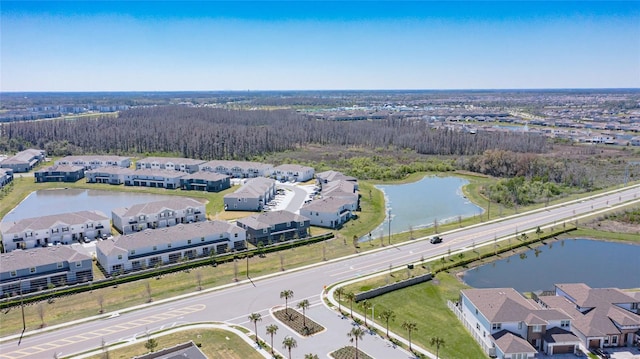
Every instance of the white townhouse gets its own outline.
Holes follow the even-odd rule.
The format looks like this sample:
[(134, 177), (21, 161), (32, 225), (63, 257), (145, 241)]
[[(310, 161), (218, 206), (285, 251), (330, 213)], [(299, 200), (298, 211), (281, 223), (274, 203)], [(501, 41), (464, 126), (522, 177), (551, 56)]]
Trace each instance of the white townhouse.
[(135, 172), (135, 170), (129, 168), (115, 167), (101, 167), (85, 171), (85, 176), (87, 183), (101, 183), (117, 185), (124, 184), (125, 182), (125, 178), (127, 175), (132, 176)]
[(45, 159), (45, 151), (36, 149), (29, 149), (19, 152), (13, 156), (0, 161), (0, 168), (7, 168), (13, 170), (14, 173), (25, 172), (31, 171), (30, 170)]
[(275, 197), (276, 193), (276, 181), (272, 179), (261, 177), (251, 178), (237, 190), (233, 193), (227, 194), (223, 197), (225, 210), (232, 211), (260, 211), (266, 203)]
[(340, 198), (326, 197), (309, 203), (300, 208), (300, 215), (310, 218), (310, 225), (335, 229), (339, 228), (353, 216), (353, 211), (357, 210), (357, 204), (354, 204), (352, 201)]
[(572, 317), (564, 311), (560, 309), (545, 308), (533, 300), (526, 298), (512, 288), (489, 288), (487, 289), (466, 289), (461, 291), (459, 302), (455, 309), (457, 316), (488, 355), (500, 359), (531, 359), (539, 352), (543, 352), (548, 355), (563, 353), (574, 353), (579, 346), (580, 340), (571, 332), (572, 322)]
[(322, 172), (316, 174), (316, 181), (321, 187), (330, 182), (337, 181), (339, 180), (353, 182), (356, 186), (356, 190), (358, 189), (358, 185), (357, 180), (355, 177), (344, 175), (343, 173), (336, 171), (330, 170)]
[(273, 173), (273, 165), (258, 162), (242, 161), (220, 160), (214, 160), (201, 164), (199, 170), (213, 172), (230, 176), (234, 178), (244, 178), (267, 177)]
[(111, 233), (111, 226), (109, 218), (99, 211), (80, 211), (70, 213), (58, 214), (32, 218), (27, 218), (14, 222), (2, 223), (2, 236), (4, 250), (7, 252), (17, 249), (24, 249), (60, 243), (65, 244), (70, 244), (75, 241), (85, 239), (83, 238), (94, 239), (102, 235)]
[(74, 284), (93, 280), (92, 258), (67, 246), (53, 246), (44, 248), (36, 248), (28, 250), (15, 250), (11, 252), (0, 254), (0, 261), (2, 265), (0, 269), (0, 296), (15, 296), (25, 293), (46, 289), (51, 285), (58, 286)]
[(124, 235), (101, 241), (96, 244), (96, 255), (98, 261), (107, 274), (123, 273), (177, 262), (184, 258), (189, 259), (208, 256), (246, 248), (246, 233), (244, 229), (224, 221), (209, 221), (189, 224), (180, 224), (176, 226)]
[(153, 229), (173, 226), (182, 223), (200, 222), (206, 220), (206, 215), (205, 204), (191, 198), (179, 197), (164, 200), (132, 205), (133, 206), (117, 208), (112, 211), (112, 224), (120, 233), (127, 234), (140, 231), (147, 229)]
[(312, 167), (305, 166), (292, 164), (283, 164), (278, 166), (273, 169), (273, 177), (277, 180), (281, 181), (304, 182), (313, 179), (315, 171)]
[(171, 170), (189, 173), (194, 173), (198, 171), (200, 166), (206, 161), (196, 159), (184, 158), (160, 157), (148, 157), (137, 161), (136, 162), (136, 169), (139, 170), (143, 169), (162, 170)]
[(359, 204), (359, 195), (356, 189), (357, 188), (356, 183), (350, 181), (340, 180), (329, 182), (322, 186), (321, 193), (322, 198), (326, 198), (330, 197), (339, 198), (349, 201), (357, 208)]
[(104, 155), (90, 155), (88, 156), (67, 156), (55, 161), (55, 165), (70, 165), (83, 167), (85, 170), (89, 170), (104, 167), (112, 167), (129, 168), (131, 164), (131, 159), (128, 157)]
[(162, 169), (141, 169), (124, 174), (124, 186), (138, 186), (156, 188), (176, 189), (180, 187), (181, 179), (187, 175), (187, 172)]

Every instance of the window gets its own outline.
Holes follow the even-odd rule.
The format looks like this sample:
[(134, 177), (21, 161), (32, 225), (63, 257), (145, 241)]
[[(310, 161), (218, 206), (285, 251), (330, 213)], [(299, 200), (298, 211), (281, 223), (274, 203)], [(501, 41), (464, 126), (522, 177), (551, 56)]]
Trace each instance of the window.
[(192, 241), (190, 238), (187, 242), (187, 244), (191, 244), (192, 242)]
[(201, 242), (204, 242), (205, 241), (205, 237), (201, 237)]
[(492, 330), (501, 330), (501, 323), (492, 323)]
[(478, 322), (476, 325), (476, 329), (479, 331), (480, 330), (480, 326)]
[(569, 327), (570, 325), (570, 321), (568, 320), (562, 320), (560, 326), (564, 328), (565, 327)]
[(263, 229), (263, 234), (267, 234), (268, 233), (268, 229), (266, 228)]
[(618, 336), (611, 336), (611, 341), (612, 345), (616, 346), (618, 343)]
[(157, 250), (157, 246), (153, 246), (153, 249), (154, 251)]
[(130, 250), (130, 255), (134, 255), (135, 254), (135, 250)]
[(605, 336), (604, 338), (604, 342), (603, 344), (604, 346), (608, 346), (609, 344), (609, 338), (610, 338), (609, 336)]
[(122, 260), (122, 255), (120, 255), (122, 254), (118, 255), (118, 260)]
[(77, 267), (82, 267), (82, 262), (76, 262), (75, 265)]
[(57, 267), (58, 269), (63, 268), (63, 263), (62, 262), (58, 262), (57, 265)]
[(31, 267), (29, 270), (30, 273), (36, 273), (36, 269), (35, 267)]
[(11, 277), (15, 277), (17, 276), (17, 272), (15, 271), (11, 271), (10, 274)]
[(631, 303), (631, 309), (634, 310), (638, 309), (638, 305), (639, 303), (637, 302), (633, 302), (635, 303)]
[(542, 326), (540, 325), (534, 325), (533, 327), (533, 331), (534, 333), (538, 333), (542, 331)]
[(476, 307), (475, 312), (476, 315), (480, 313), (479, 312), (477, 308)]
[(234, 233), (234, 237), (237, 238), (238, 237), (238, 233)]
[(168, 243), (167, 246), (167, 248), (172, 248), (172, 244), (170, 243)]
[(518, 329), (522, 329), (523, 324), (524, 323), (520, 322), (518, 324)]
[(291, 227), (291, 222), (287, 222), (287, 227)]
[(299, 226), (302, 227), (304, 227), (304, 222), (299, 222)]

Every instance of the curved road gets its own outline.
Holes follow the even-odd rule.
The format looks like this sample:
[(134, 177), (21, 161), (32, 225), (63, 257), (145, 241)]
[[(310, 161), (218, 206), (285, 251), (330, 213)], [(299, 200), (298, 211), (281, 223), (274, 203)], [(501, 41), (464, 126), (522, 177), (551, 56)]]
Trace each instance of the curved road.
[[(396, 246), (391, 246), (381, 249), (256, 279), (251, 283), (247, 281), (231, 284), (226, 287), (142, 306), (136, 310), (127, 312), (113, 318), (83, 321), (51, 328), (45, 332), (28, 334), (18, 347), (18, 338), (14, 336), (0, 339), (0, 358), (14, 359), (23, 358), (52, 358), (55, 354), (68, 355), (100, 347), (102, 340), (109, 343), (127, 340), (144, 340), (144, 333), (188, 323), (207, 321), (216, 321), (253, 327), (247, 320), (248, 313), (261, 312), (263, 320), (258, 324), (258, 333), (267, 343), (270, 339), (265, 335), (265, 327), (275, 321), (268, 313), (271, 308), (284, 305), (279, 295), (283, 289), (294, 290), (294, 298), (288, 302), (292, 307), (304, 298), (309, 299), (312, 307), (306, 311), (310, 318), (330, 329), (309, 338), (297, 338), (298, 348), (294, 349), (295, 356), (311, 352), (323, 357), (328, 353), (349, 344), (346, 334), (352, 324), (321, 304), (323, 286), (388, 269), (390, 265), (403, 265), (410, 262), (418, 262), (421, 258), (432, 259), (460, 249), (470, 249), (483, 243), (493, 244), (494, 239), (549, 225), (562, 225), (562, 221), (575, 219), (582, 215), (626, 203), (640, 203), (640, 184), (619, 190), (498, 220), (479, 224), (441, 234), (445, 240), (441, 244), (433, 245), (423, 239)], [(358, 344), (361, 349), (373, 356), (383, 358), (406, 358), (410, 355), (406, 352), (389, 346), (388, 342), (377, 336), (368, 335)], [(296, 335), (283, 325), (279, 325), (280, 329), (273, 340), (277, 350), (285, 335)]]

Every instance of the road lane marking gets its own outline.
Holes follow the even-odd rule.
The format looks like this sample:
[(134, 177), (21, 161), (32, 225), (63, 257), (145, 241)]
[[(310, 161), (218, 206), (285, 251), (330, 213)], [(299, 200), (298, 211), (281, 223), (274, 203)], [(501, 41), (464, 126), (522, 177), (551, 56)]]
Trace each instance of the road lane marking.
[(12, 352), (0, 354), (0, 358), (13, 359), (17, 359), (38, 354), (56, 348), (58, 348), (88, 340), (131, 329), (167, 319), (179, 317), (188, 314), (204, 310), (207, 307), (203, 304), (197, 304), (191, 306), (148, 317), (145, 319), (139, 319), (105, 328), (53, 341), (48, 343), (35, 345), (31, 347), (23, 348)]

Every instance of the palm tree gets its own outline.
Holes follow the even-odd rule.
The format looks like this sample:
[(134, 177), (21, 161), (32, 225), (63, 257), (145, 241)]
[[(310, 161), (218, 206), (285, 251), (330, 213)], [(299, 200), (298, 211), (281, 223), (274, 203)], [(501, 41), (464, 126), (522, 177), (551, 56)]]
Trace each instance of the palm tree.
[(372, 306), (372, 304), (365, 299), (360, 304), (361, 307), (364, 313), (364, 322), (365, 328), (367, 325), (367, 314), (368, 310), (370, 310)]
[(334, 292), (338, 299), (339, 308), (339, 312), (341, 313), (342, 316), (341, 309), (341, 296), (345, 294), (345, 290), (344, 287), (337, 287)]
[(347, 335), (350, 339), (350, 342), (355, 342), (355, 346), (356, 350), (355, 349), (356, 356), (355, 354), (355, 359), (358, 359), (359, 354), (358, 347), (358, 341), (363, 339), (364, 336), (366, 332), (363, 328), (359, 327), (353, 327), (350, 332), (347, 333)]
[(285, 300), (285, 312), (288, 316), (288, 300), (292, 298), (294, 294), (292, 290), (282, 290), (280, 294), (280, 298), (284, 298)]
[(303, 327), (306, 327), (306, 319), (305, 312), (307, 308), (308, 308), (310, 304), (308, 300), (307, 299), (303, 299), (305, 300), (300, 301), (297, 305), (298, 308), (302, 309), (303, 313)]
[(440, 358), (439, 357), (439, 350), (440, 346), (444, 346), (445, 344), (445, 343), (444, 339), (437, 337), (432, 337), (430, 341), (431, 343), (431, 345), (435, 345), (436, 347), (436, 359)]
[(356, 298), (356, 296), (353, 292), (349, 292), (345, 294), (345, 298), (350, 302), (350, 308), (351, 316), (353, 319), (353, 304)]
[(276, 324), (271, 324), (266, 327), (266, 332), (271, 338), (271, 350), (272, 354), (274, 353), (273, 340), (274, 335), (277, 333), (278, 327)]
[(389, 321), (394, 321), (394, 320), (396, 316), (394, 311), (389, 309), (385, 309), (380, 313), (380, 317), (385, 321), (386, 325), (386, 334), (388, 338), (389, 336)]
[(417, 331), (417, 324), (418, 323), (405, 321), (405, 322), (402, 323), (401, 327), (406, 330), (408, 331), (409, 349), (411, 351), (412, 351), (412, 347), (411, 334), (412, 331)]
[(288, 350), (289, 355), (289, 359), (291, 359), (291, 349), (297, 347), (297, 342), (294, 338), (290, 336), (286, 336), (283, 340), (282, 345), (283, 343), (283, 348)]
[(254, 326), (255, 330), (254, 330), (256, 338), (256, 344), (258, 344), (257, 323), (258, 322), (262, 320), (261, 315), (262, 314), (256, 313), (251, 313), (248, 317), (249, 320), (254, 323)]

